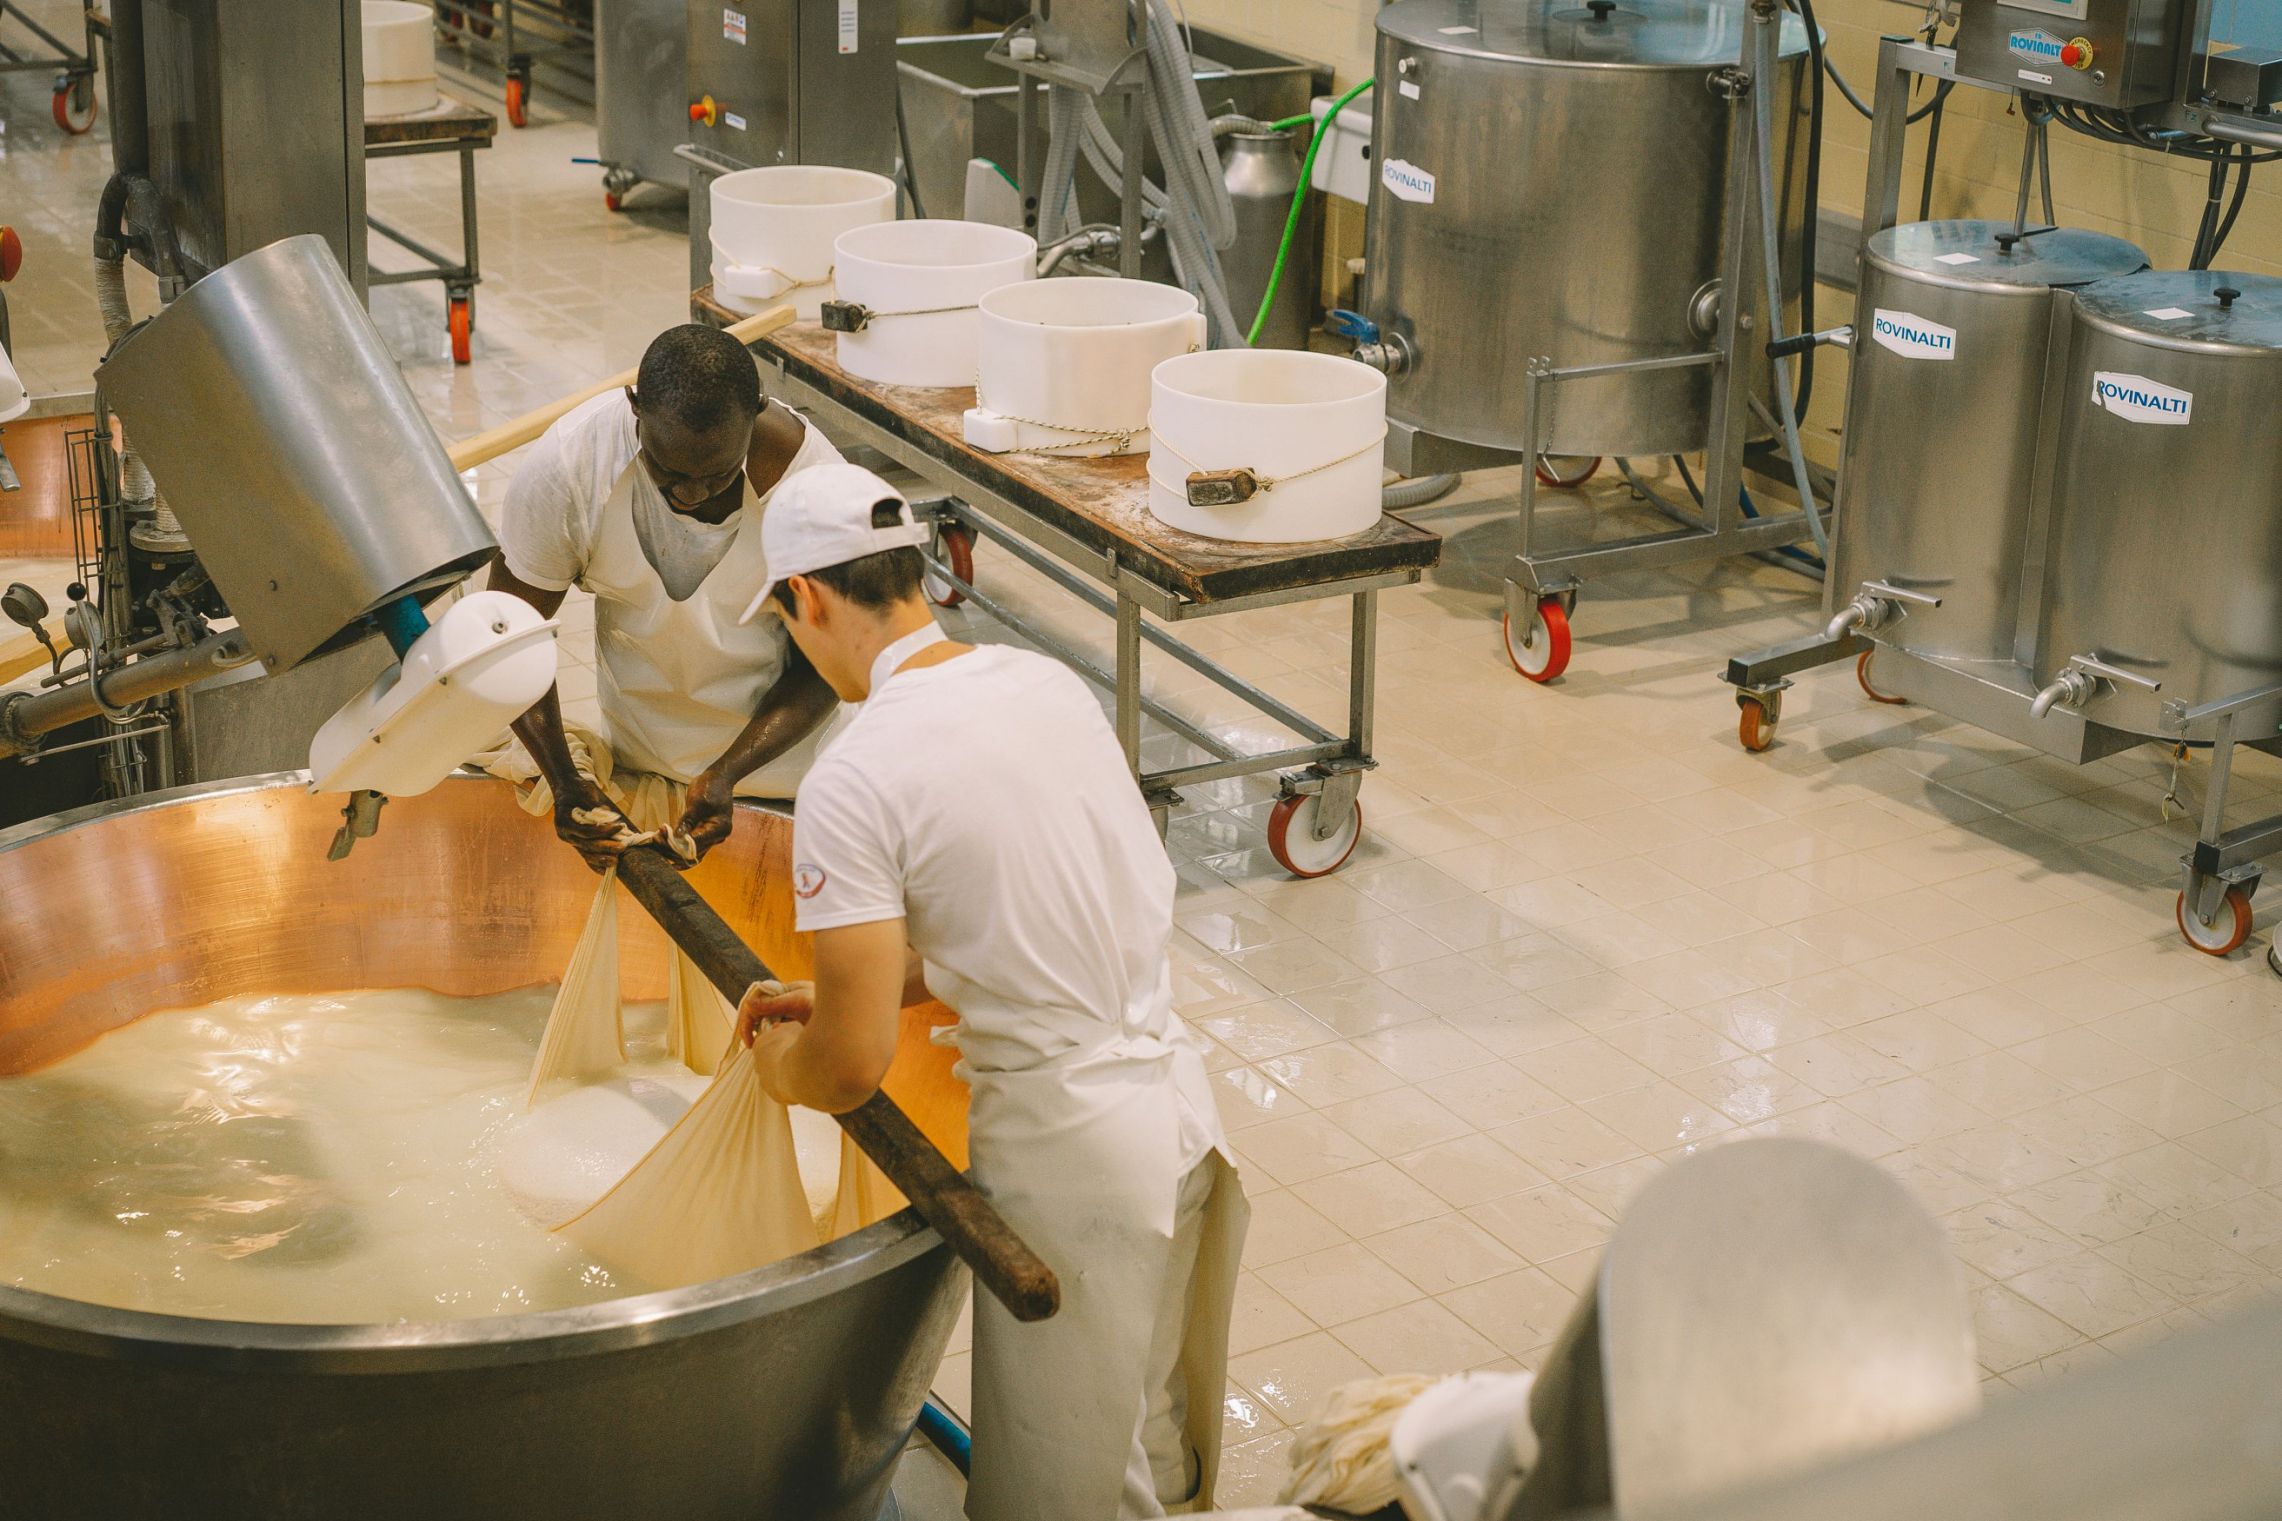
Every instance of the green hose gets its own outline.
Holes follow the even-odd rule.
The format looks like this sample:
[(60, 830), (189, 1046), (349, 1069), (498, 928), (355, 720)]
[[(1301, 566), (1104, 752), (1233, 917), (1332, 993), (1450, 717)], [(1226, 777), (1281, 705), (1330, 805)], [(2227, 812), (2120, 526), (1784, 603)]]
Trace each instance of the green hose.
[[(1313, 164), (1330, 128), (1347, 105), (1372, 87), (1374, 80), (1367, 78), (1340, 96), (1324, 118), (1323, 125), (1313, 133), (1302, 164), (1298, 186), (1295, 191), (1273, 267), (1255, 318), (1245, 340), (1248, 346), (1256, 344), (1266, 325), (1300, 223), (1304, 200), (1310, 189)], [(1311, 111), (1272, 123), (1274, 129), (1279, 131), (1312, 120)]]

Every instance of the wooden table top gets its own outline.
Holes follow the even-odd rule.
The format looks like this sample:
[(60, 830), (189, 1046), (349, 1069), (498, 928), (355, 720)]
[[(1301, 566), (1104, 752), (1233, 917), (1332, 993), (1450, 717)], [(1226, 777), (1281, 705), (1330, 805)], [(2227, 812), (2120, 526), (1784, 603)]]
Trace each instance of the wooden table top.
[[(1150, 513), (1146, 453), (1094, 458), (986, 453), (965, 443), (962, 414), (976, 403), (973, 388), (900, 388), (851, 377), (836, 361), (836, 335), (805, 321), (758, 340), (754, 349), (833, 401), (1032, 514), (1088, 548), (1116, 554), (1121, 565), (1197, 604), (1248, 597), (1433, 566), (1441, 557), (1441, 536), (1389, 516), (1352, 537), (1298, 544), (1258, 545), (1206, 538), (1171, 527)], [(714, 301), (708, 286), (691, 297), (694, 319), (724, 326), (743, 315)]]
[(435, 106), (421, 112), (367, 117), (364, 122), (364, 141), (367, 148), (395, 144), (455, 141), (478, 137), (487, 146), (497, 133), (497, 118), (489, 112), (443, 93)]

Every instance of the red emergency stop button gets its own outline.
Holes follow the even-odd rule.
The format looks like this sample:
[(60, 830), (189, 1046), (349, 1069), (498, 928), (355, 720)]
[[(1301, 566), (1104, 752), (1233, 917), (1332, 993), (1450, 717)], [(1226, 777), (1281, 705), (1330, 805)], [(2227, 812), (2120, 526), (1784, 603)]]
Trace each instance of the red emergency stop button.
[(689, 108), (689, 116), (692, 121), (710, 126), (717, 124), (719, 116), (719, 106), (712, 96), (707, 95), (698, 101), (692, 103)]
[(2061, 50), (2060, 61), (2063, 65), (2077, 71), (2086, 71), (2092, 67), (2095, 51), (2092, 44), (2086, 39), (2078, 37), (2067, 43)]

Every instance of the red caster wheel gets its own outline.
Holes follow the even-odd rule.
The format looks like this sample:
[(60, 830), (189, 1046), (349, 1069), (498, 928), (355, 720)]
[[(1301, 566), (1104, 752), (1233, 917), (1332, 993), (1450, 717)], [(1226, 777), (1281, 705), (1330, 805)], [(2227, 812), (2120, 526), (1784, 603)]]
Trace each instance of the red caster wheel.
[(517, 76), (506, 79), (504, 90), (504, 110), (510, 125), (519, 129), (527, 125), (526, 104), (528, 89), (526, 82)]
[(56, 126), (67, 135), (83, 135), (93, 128), (97, 114), (97, 105), (92, 78), (83, 78), (60, 80), (54, 92), (51, 105), (51, 113)]
[(1907, 698), (1891, 696), (1879, 692), (1872, 684), (1870, 676), (1871, 663), (1874, 651), (1865, 651), (1859, 658), (1857, 664), (1857, 678), (1862, 690), (1873, 702), (1884, 705), (1907, 705)]
[(472, 309), (470, 301), (464, 297), (450, 298), (448, 305), (448, 320), (452, 355), (455, 365), (465, 365), (471, 362)]
[(2230, 886), (2226, 890), (2218, 913), (2211, 924), (2206, 925), (2188, 912), (2185, 892), (2180, 893), (2176, 909), (2176, 919), (2182, 935), (2190, 946), (2209, 955), (2222, 957), (2230, 954), (2244, 943), (2252, 927), (2253, 912), (2249, 893), (2239, 886)]
[(12, 281), (20, 270), (23, 258), (23, 247), (19, 236), (12, 226), (0, 227), (0, 283)]
[(1773, 742), (1780, 715), (1780, 701), (1740, 694), (1737, 699), (1740, 715), (1738, 730), (1739, 742), (1745, 750), (1754, 753), (1765, 752)]
[(614, 213), (622, 211), (623, 207), (623, 198), (619, 193), (605, 190), (603, 199), (607, 210)]
[(1285, 797), (1274, 806), (1268, 824), (1268, 844), (1274, 860), (1293, 876), (1304, 879), (1325, 876), (1343, 865), (1359, 842), (1363, 818), (1359, 798), (1352, 806), (1351, 816), (1327, 837), (1316, 839), (1314, 825), (1320, 803), (1320, 793)]
[[(941, 532), (942, 556), (952, 574), (970, 585), (974, 582), (973, 554), (974, 536), (970, 529), (956, 525), (946, 525)], [(923, 579), (924, 590), (935, 605), (947, 608), (957, 606), (965, 600), (965, 594), (949, 580), (930, 571)]]
[(1571, 635), (1568, 617), (1558, 597), (1540, 597), (1528, 628), (1517, 639), (1510, 611), (1500, 619), (1506, 653), (1513, 667), (1526, 678), (1543, 685), (1563, 675), (1571, 655)]
[(1567, 489), (1581, 486), (1595, 474), (1602, 462), (1602, 457), (1560, 456), (1540, 454), (1535, 467), (1535, 475), (1540, 483), (1550, 488)]

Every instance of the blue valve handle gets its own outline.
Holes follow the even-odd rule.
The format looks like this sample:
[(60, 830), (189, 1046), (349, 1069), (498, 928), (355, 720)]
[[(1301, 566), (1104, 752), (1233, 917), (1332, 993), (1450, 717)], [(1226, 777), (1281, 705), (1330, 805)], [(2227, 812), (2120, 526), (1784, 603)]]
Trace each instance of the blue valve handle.
[(1330, 334), (1366, 343), (1378, 341), (1380, 334), (1378, 324), (1362, 314), (1348, 309), (1333, 309), (1326, 315), (1325, 330)]
[(396, 655), (401, 659), (411, 646), (429, 628), (429, 620), (415, 598), (407, 596), (381, 606), (372, 615)]

